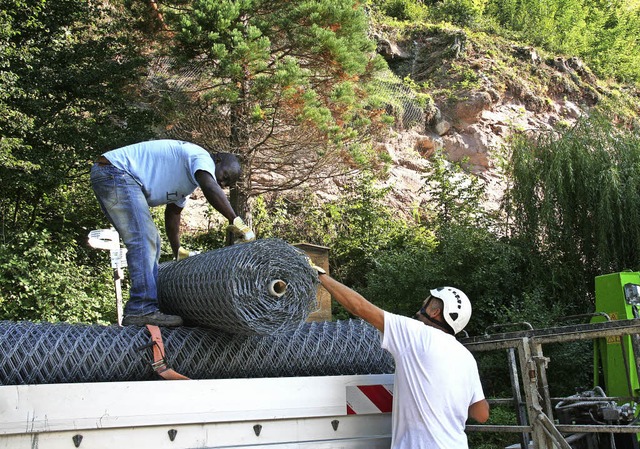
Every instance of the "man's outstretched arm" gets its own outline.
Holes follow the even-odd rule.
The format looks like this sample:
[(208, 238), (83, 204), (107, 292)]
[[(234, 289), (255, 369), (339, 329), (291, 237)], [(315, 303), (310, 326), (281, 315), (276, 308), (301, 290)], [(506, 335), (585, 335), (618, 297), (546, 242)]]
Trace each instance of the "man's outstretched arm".
[(319, 279), (322, 284), (333, 297), (351, 313), (365, 320), (382, 332), (384, 332), (384, 311), (378, 307), (371, 303), (358, 293), (341, 283), (335, 280), (326, 274), (319, 274)]

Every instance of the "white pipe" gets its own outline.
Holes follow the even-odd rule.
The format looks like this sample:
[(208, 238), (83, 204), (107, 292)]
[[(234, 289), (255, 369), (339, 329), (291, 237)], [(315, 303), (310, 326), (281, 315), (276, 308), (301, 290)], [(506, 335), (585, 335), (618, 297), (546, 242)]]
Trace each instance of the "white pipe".
[(271, 281), (268, 287), (269, 294), (276, 297), (280, 297), (284, 295), (286, 291), (287, 287), (287, 283), (286, 282), (282, 280), (277, 279), (272, 281)]

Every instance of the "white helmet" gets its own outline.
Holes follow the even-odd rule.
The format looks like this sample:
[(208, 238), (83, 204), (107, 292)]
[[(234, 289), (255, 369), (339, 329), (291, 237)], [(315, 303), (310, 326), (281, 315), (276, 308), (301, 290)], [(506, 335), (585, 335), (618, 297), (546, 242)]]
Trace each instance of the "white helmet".
[(430, 290), (430, 294), (434, 297), (441, 299), (443, 302), (443, 316), (445, 320), (451, 327), (455, 334), (463, 330), (470, 320), (472, 311), (471, 303), (465, 293), (458, 289), (451, 287), (440, 287), (435, 289)]

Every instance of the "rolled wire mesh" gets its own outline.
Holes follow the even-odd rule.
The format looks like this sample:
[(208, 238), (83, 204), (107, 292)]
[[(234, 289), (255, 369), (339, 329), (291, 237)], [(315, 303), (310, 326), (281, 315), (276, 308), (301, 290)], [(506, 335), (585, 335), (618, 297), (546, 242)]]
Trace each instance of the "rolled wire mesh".
[[(343, 321), (302, 323), (293, 331), (269, 335), (246, 335), (221, 333), (199, 328), (161, 328), (168, 365), (189, 378), (198, 379), (280, 377), (392, 373), (394, 368), (392, 357), (381, 348), (379, 334), (375, 328), (360, 319)], [(126, 381), (150, 380), (157, 377), (151, 367), (152, 357), (151, 338), (146, 328), (90, 325), (18, 322), (0, 321), (0, 385)]]
[(251, 334), (266, 334), (294, 330), (318, 307), (317, 296), (318, 275), (311, 267), (302, 252), (280, 239), (261, 239), (253, 242), (234, 245), (190, 257), (180, 261), (161, 264), (159, 270), (158, 291), (160, 308), (163, 312), (181, 316), (186, 325), (212, 329), (230, 333)]

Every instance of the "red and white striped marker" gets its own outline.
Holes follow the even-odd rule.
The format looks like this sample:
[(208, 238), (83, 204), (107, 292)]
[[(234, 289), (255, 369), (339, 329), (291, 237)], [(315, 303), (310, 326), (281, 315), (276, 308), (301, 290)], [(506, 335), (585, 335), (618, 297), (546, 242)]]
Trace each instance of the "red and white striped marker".
[(389, 413), (392, 411), (393, 391), (393, 385), (383, 385), (379, 384), (375, 385), (346, 386), (346, 400), (347, 414), (360, 414)]

